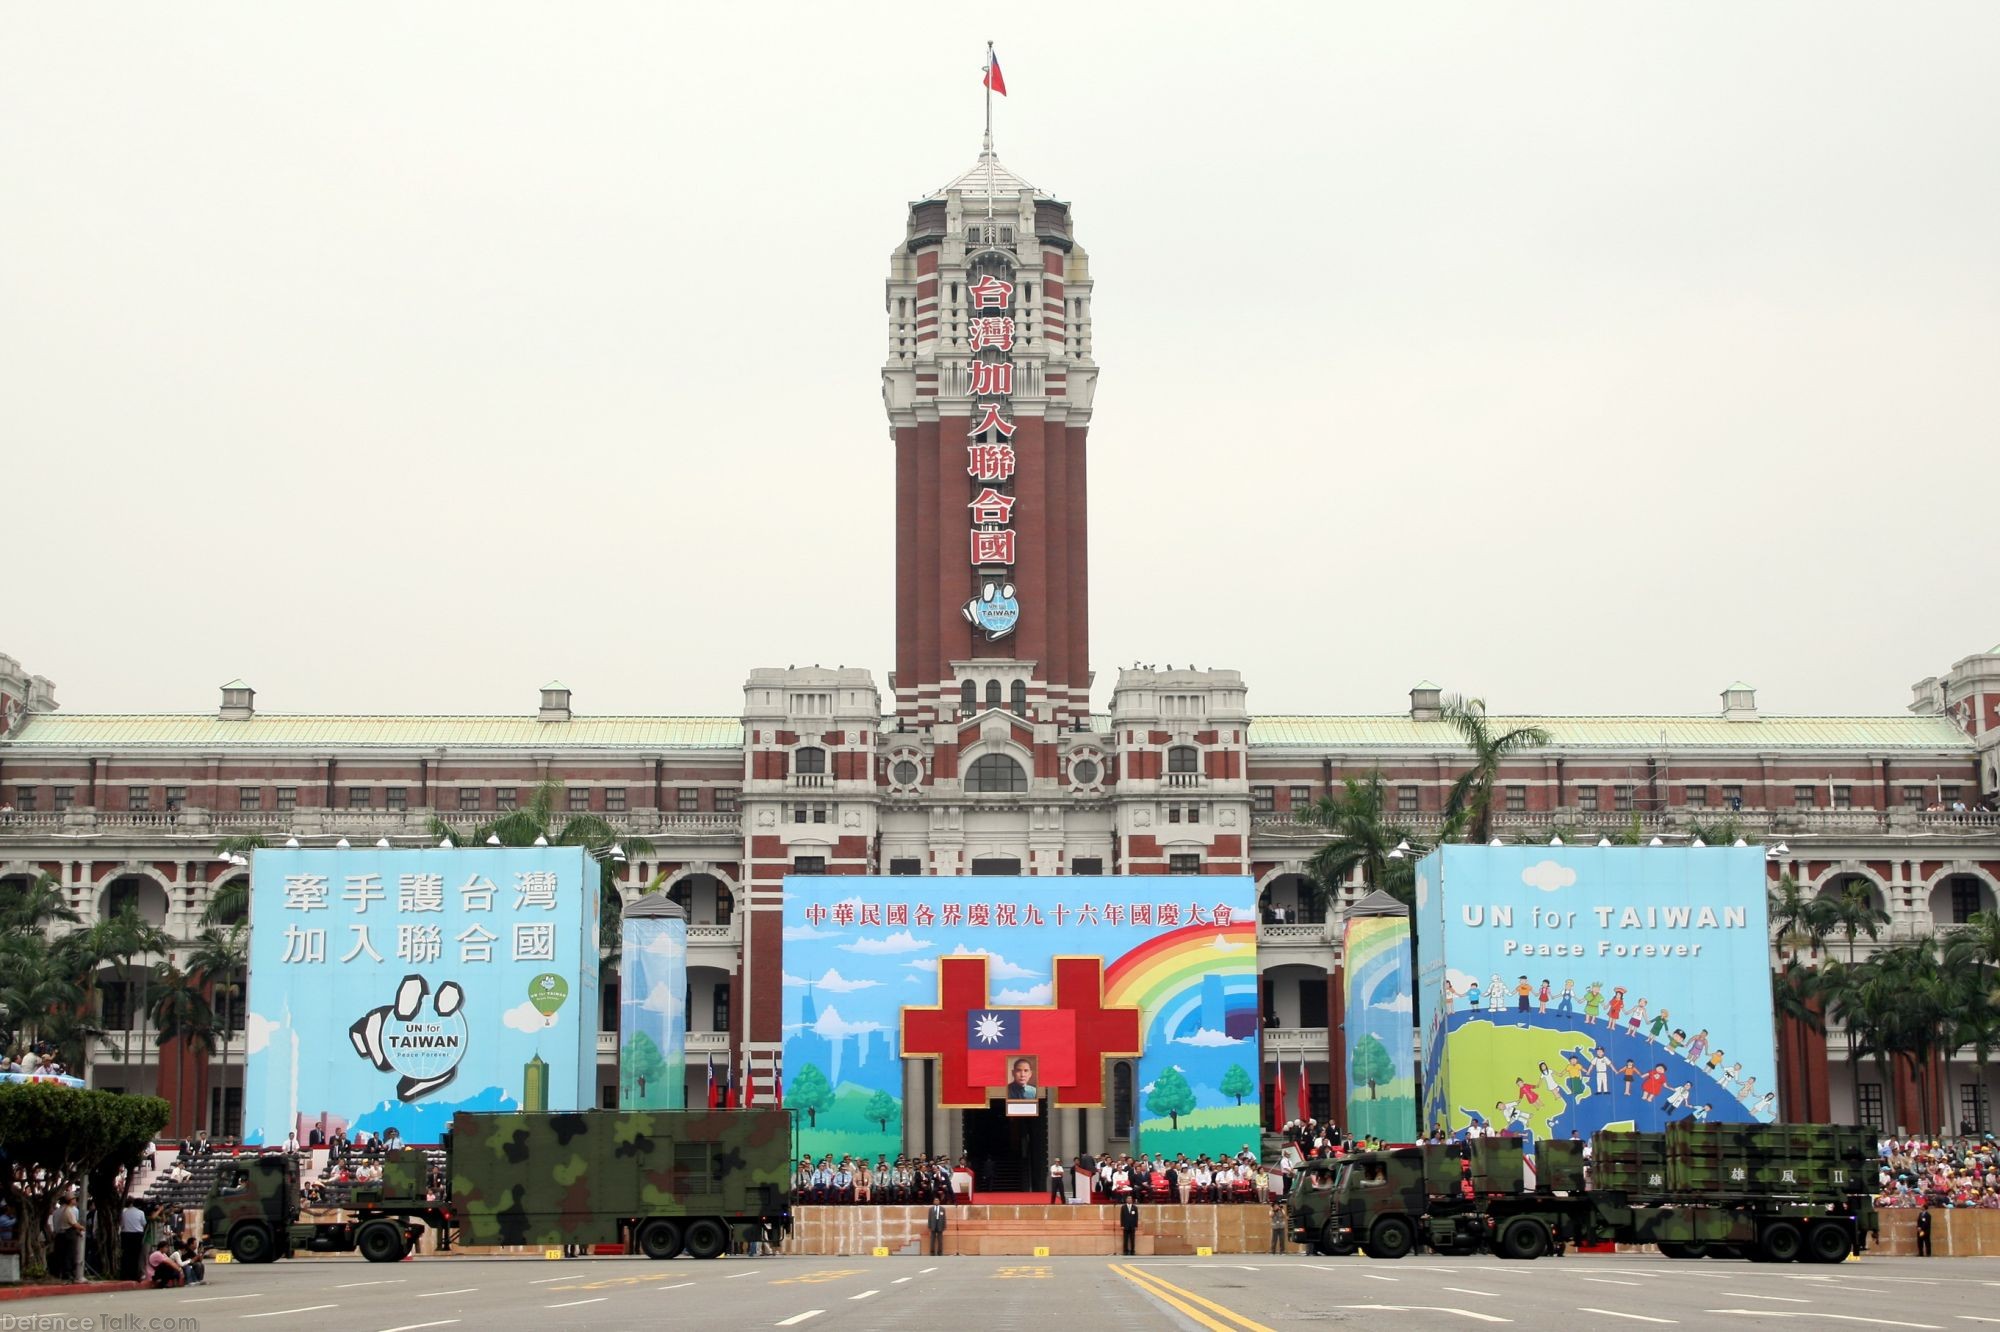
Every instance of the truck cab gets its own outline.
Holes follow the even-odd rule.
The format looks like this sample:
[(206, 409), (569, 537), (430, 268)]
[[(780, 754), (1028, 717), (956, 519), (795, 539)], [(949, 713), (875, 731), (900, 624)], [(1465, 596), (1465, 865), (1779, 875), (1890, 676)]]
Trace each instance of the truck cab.
[(290, 1253), (289, 1228), (299, 1215), (300, 1191), (297, 1163), (291, 1156), (281, 1154), (235, 1158), (219, 1168), (203, 1210), (203, 1234), (214, 1244), (228, 1248), (235, 1261), (246, 1263), (269, 1262)]

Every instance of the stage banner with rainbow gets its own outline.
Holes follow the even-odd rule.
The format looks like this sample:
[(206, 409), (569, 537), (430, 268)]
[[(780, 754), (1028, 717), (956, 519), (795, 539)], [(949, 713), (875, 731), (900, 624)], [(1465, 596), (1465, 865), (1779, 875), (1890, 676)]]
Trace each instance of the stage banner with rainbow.
[(1373, 893), (1346, 916), (1343, 939), (1344, 1056), (1347, 1068), (1346, 1116), (1340, 1123), (1347, 1133), (1391, 1143), (1414, 1142), (1418, 1133), (1415, 1078), (1412, 941), (1408, 911), (1384, 893)]
[(930, 1060), (936, 1104), (944, 1109), (996, 1109), (1017, 1116), (1090, 1106), (1129, 1115), (1137, 1145), (1165, 1153), (1235, 1152), (1260, 1134), (1255, 886), (1242, 876), (905, 877), (805, 876), (785, 880), (783, 1085), (785, 1106), (799, 1111), (800, 1153), (895, 1155), (905, 1150), (905, 1061)]

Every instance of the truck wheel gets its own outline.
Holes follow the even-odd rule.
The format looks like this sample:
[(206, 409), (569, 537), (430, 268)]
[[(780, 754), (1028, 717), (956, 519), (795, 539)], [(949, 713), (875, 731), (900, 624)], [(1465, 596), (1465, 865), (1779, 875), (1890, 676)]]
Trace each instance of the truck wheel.
[(1789, 1262), (1798, 1260), (1804, 1248), (1804, 1240), (1800, 1227), (1789, 1221), (1776, 1221), (1766, 1226), (1758, 1250), (1765, 1261), (1778, 1262)]
[(1390, 1216), (1377, 1220), (1363, 1249), (1369, 1257), (1379, 1259), (1400, 1259), (1410, 1255), (1415, 1245), (1415, 1234), (1411, 1223), (1402, 1216)]
[(686, 1248), (690, 1256), (701, 1259), (712, 1259), (721, 1255), (727, 1247), (729, 1233), (720, 1222), (710, 1218), (700, 1218), (688, 1224), (686, 1232)]
[(1842, 1263), (1852, 1251), (1852, 1242), (1844, 1224), (1835, 1221), (1823, 1220), (1814, 1222), (1809, 1229), (1806, 1236), (1807, 1253), (1810, 1261), (1822, 1263)]
[(400, 1224), (384, 1219), (371, 1221), (361, 1226), (356, 1235), (356, 1247), (366, 1260), (376, 1263), (399, 1262), (405, 1255), (407, 1250)]
[(250, 1223), (238, 1226), (232, 1230), (229, 1240), (229, 1248), (234, 1261), (246, 1264), (267, 1263), (275, 1260), (276, 1246), (270, 1233), (262, 1224)]
[(641, 1252), (650, 1259), (667, 1260), (676, 1257), (682, 1250), (683, 1242), (680, 1227), (676, 1222), (664, 1219), (653, 1219), (643, 1224), (638, 1235), (638, 1242)]
[(1317, 1243), (1319, 1253), (1326, 1256), (1348, 1256), (1354, 1252), (1356, 1246), (1354, 1240), (1329, 1221), (1324, 1229)]
[(1499, 1256), (1506, 1259), (1531, 1260), (1541, 1257), (1548, 1251), (1549, 1239), (1547, 1230), (1541, 1223), (1529, 1218), (1520, 1218), (1510, 1223), (1500, 1232), (1497, 1245)]

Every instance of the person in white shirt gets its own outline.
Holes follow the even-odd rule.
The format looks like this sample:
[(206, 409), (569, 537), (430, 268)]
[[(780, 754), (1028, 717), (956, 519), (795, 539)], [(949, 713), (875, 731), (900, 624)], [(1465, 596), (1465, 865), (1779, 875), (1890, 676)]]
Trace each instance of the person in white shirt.
[(146, 1215), (135, 1201), (128, 1200), (120, 1214), (120, 1275), (124, 1280), (137, 1281), (141, 1279), (145, 1257), (144, 1235), (147, 1225)]

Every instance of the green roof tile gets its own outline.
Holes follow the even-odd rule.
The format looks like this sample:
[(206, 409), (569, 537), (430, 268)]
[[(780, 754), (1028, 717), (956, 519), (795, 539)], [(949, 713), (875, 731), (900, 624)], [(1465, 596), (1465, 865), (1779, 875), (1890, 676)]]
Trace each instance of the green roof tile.
[(729, 717), (584, 717), (548, 722), (517, 716), (381, 716), (260, 714), (247, 720), (225, 721), (204, 714), (47, 714), (32, 714), (8, 742), (9, 747), (52, 746), (83, 749), (210, 748), (225, 751), (247, 749), (400, 748), (583, 748), (649, 750), (675, 748), (741, 749), (741, 722)]
[[(1682, 750), (1905, 750), (1971, 752), (1974, 743), (1945, 717), (1921, 715), (1788, 717), (1766, 715), (1755, 721), (1729, 721), (1719, 717), (1643, 716), (1558, 717), (1550, 716), (1488, 717), (1495, 732), (1531, 725), (1551, 731), (1553, 749)], [(1401, 715), (1331, 716), (1281, 715), (1257, 717), (1252, 723), (1250, 741), (1255, 748), (1409, 748), (1446, 752), (1460, 747), (1456, 731), (1445, 721), (1416, 721)]]

